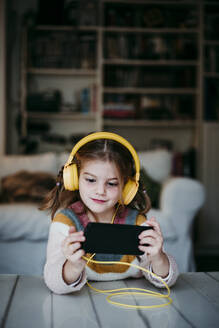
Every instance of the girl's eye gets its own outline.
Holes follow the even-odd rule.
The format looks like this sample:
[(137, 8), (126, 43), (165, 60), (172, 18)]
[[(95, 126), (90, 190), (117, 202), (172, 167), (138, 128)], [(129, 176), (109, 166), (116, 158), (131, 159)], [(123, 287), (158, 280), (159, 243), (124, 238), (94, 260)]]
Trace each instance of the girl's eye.
[(93, 178), (85, 178), (85, 180), (90, 183), (96, 182), (95, 181), (95, 179)]
[(118, 183), (116, 182), (112, 183), (114, 182), (108, 182), (108, 184), (111, 188), (112, 187), (118, 186)]

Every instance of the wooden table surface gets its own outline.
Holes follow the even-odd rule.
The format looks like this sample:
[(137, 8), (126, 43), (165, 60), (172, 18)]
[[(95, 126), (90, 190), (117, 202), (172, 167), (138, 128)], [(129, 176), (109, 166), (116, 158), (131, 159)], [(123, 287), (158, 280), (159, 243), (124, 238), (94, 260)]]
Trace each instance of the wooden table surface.
[[(181, 274), (175, 286), (171, 288), (171, 297), (174, 302), (170, 305), (162, 308), (141, 310), (137, 309), (129, 309), (109, 304), (106, 300), (106, 295), (97, 293), (86, 286), (79, 292), (67, 295), (57, 295), (52, 293), (45, 285), (42, 277), (30, 276), (4, 275), (0, 275), (0, 327), (31, 328), (55, 327), (96, 328), (118, 327), (127, 328), (158, 327), (164, 328), (168, 327), (179, 328), (195, 327), (200, 328), (219, 327), (219, 272), (204, 273), (199, 272), (191, 273)], [(109, 282), (97, 282), (91, 284), (94, 286), (101, 289), (129, 287), (139, 287), (159, 291), (155, 288), (144, 279), (130, 279), (128, 280)], [(120, 300), (118, 296), (115, 300), (128, 303), (142, 305), (161, 304), (167, 300), (137, 296), (126, 297)]]

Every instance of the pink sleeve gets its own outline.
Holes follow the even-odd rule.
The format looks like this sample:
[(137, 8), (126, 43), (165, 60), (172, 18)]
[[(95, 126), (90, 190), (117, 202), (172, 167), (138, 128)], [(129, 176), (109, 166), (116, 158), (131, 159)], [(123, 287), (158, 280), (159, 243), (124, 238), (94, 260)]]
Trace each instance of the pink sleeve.
[[(163, 279), (168, 286), (170, 287), (175, 284), (179, 274), (178, 268), (174, 258), (171, 255), (167, 254), (166, 254), (168, 258), (169, 262), (169, 273), (167, 277), (163, 278)], [(148, 280), (154, 285), (159, 288), (165, 288), (164, 284), (159, 279), (155, 277), (151, 274), (149, 273), (143, 272), (143, 274), (147, 280)], [(148, 270), (150, 271), (148, 272), (153, 272), (152, 269), (150, 262), (148, 261), (146, 256), (144, 254), (141, 258), (140, 265)]]
[(56, 228), (57, 224), (52, 223), (50, 229), (48, 242), (47, 249), (47, 257), (44, 269), (44, 280), (49, 289), (58, 294), (64, 294), (74, 292), (79, 290), (83, 287), (87, 280), (86, 278), (85, 269), (83, 272), (81, 278), (77, 282), (70, 285), (66, 284), (63, 278), (62, 274), (63, 266), (66, 260), (66, 259), (62, 253), (61, 246), (62, 241), (65, 237), (65, 233), (59, 232)]

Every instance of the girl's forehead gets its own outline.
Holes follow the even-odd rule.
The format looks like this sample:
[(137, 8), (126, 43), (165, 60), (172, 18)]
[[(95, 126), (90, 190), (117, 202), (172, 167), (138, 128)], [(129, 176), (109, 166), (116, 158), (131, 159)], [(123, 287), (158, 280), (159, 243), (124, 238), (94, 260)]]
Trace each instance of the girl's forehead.
[(113, 161), (96, 159), (93, 159), (89, 160), (83, 160), (81, 163), (81, 169), (82, 171), (86, 171), (87, 173), (91, 173), (95, 175), (101, 174), (105, 173), (105, 175), (113, 175), (117, 177), (120, 176), (119, 170), (118, 169), (116, 165)]

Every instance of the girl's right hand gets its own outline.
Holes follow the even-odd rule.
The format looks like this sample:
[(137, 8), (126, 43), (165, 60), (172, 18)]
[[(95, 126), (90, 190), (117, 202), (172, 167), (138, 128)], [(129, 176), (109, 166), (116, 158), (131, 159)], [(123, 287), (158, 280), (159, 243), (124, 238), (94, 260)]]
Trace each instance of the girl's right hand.
[(74, 227), (70, 227), (69, 230), (69, 234), (63, 241), (61, 247), (62, 247), (62, 251), (67, 261), (65, 263), (63, 267), (63, 279), (69, 284), (77, 280), (78, 276), (79, 277), (83, 270), (86, 264), (86, 261), (82, 259), (82, 256), (86, 254), (85, 253), (83, 249), (81, 249), (81, 244), (85, 239), (83, 232), (83, 231), (76, 232), (76, 230)]

